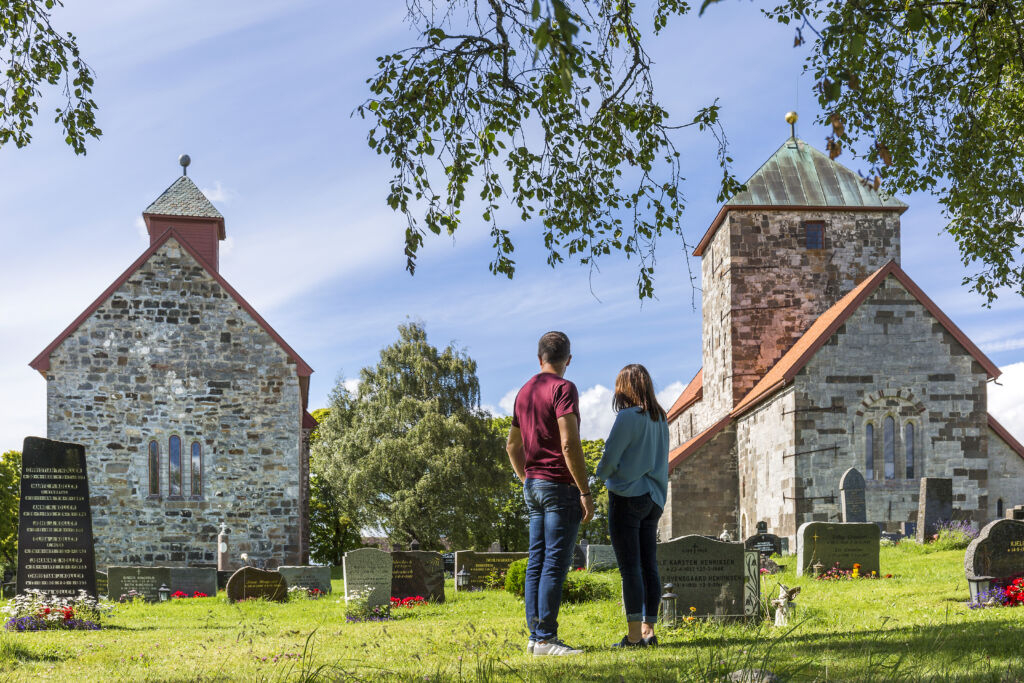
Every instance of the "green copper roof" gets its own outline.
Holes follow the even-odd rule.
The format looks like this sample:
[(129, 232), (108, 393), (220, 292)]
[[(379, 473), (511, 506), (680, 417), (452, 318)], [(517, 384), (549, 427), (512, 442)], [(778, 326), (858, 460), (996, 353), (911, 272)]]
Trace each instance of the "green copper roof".
[(900, 200), (875, 190), (854, 172), (831, 159), (825, 154), (798, 138), (789, 138), (746, 182), (746, 190), (738, 193), (727, 202), (725, 206), (781, 206), (876, 207), (883, 208), (904, 209), (907, 205)]
[(144, 214), (180, 216), (223, 219), (222, 215), (199, 189), (191, 179), (184, 175), (179, 178), (145, 209)]

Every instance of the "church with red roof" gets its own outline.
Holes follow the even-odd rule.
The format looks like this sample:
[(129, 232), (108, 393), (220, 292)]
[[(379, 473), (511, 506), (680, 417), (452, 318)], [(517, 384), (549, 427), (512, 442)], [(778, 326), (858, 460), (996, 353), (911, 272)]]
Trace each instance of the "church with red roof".
[(800, 524), (813, 521), (846, 521), (840, 502), (840, 479), (852, 468), (865, 477), (865, 520), (894, 533), (916, 524), (921, 477), (952, 479), (954, 517), (983, 524), (1024, 503), (1024, 446), (988, 413), (986, 387), (1001, 371), (900, 268), (900, 217), (909, 207), (793, 135), (748, 180), (744, 189), (722, 207), (694, 252), (701, 258), (702, 317), (702, 358), (695, 375), (668, 411), (671, 439), (669, 494), (659, 533), (663, 540), (689, 534), (752, 536), (759, 521), (792, 544)]
[(308, 558), (309, 434), (316, 423), (307, 411), (311, 367), (220, 274), (220, 243), (226, 236), (224, 218), (185, 172), (142, 212), (151, 245), (29, 364), (46, 379), (48, 438), (85, 445), (97, 568), (115, 565), (216, 566), (217, 538), (221, 524), (228, 526), (233, 558), (245, 553), (259, 564), (305, 564)]

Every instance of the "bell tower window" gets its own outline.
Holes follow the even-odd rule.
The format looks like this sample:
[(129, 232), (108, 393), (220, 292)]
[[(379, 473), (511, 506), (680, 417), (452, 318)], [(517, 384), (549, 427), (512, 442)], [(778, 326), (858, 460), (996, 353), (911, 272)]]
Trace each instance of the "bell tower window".
[(824, 249), (824, 222), (820, 221), (805, 221), (803, 224), (805, 232), (805, 247), (809, 250), (819, 250)]

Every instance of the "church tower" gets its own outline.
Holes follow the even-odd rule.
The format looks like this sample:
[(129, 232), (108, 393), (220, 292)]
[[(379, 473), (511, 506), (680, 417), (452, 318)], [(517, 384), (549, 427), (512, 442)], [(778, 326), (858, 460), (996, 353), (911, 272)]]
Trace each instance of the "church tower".
[(746, 181), (746, 188), (723, 206), (693, 253), (702, 257), (703, 361), (703, 395), (709, 420), (728, 413), (737, 404), (824, 311), (873, 272), (891, 260), (900, 262), (900, 214), (908, 208), (903, 202), (879, 192), (859, 176), (793, 135)]

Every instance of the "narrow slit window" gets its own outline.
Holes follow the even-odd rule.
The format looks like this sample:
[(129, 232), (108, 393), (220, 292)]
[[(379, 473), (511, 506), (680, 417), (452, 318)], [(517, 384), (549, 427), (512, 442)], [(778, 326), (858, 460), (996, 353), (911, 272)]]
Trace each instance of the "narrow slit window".
[(865, 462), (866, 478), (869, 480), (874, 479), (874, 430), (872, 424), (867, 424), (865, 428)]
[(996, 513), (996, 518), (999, 519), (1003, 518), (1004, 514), (1004, 504), (1001, 498), (997, 500)]
[(819, 250), (824, 248), (824, 223), (819, 221), (804, 223), (806, 243), (806, 249), (811, 250)]
[(171, 436), (169, 440), (169, 496), (178, 497), (182, 496), (182, 479), (181, 456), (181, 439), (177, 436)]
[(201, 447), (198, 442), (193, 442), (191, 446), (191, 496), (197, 498), (202, 496), (202, 456)]
[(149, 496), (158, 496), (160, 492), (160, 466), (159, 447), (156, 441), (151, 441), (149, 445), (148, 463), (149, 491)]
[(885, 479), (895, 479), (895, 420), (891, 417), (886, 417), (884, 423), (884, 475)]
[(913, 479), (915, 470), (914, 433), (914, 425), (910, 423), (905, 424), (904, 443), (906, 462), (906, 479)]

